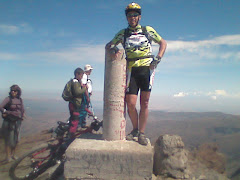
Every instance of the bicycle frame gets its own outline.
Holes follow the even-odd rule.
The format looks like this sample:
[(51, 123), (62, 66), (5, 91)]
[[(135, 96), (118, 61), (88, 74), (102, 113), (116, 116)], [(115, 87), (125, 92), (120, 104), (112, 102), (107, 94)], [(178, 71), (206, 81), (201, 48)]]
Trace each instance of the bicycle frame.
[[(54, 132), (56, 136), (48, 141), (48, 145), (45, 144), (44, 146), (36, 148), (25, 154), (13, 163), (9, 170), (9, 175), (12, 179), (17, 180), (30, 180), (34, 179), (44, 172), (49, 168), (59, 163), (56, 173), (60, 171), (62, 172), (61, 168), (63, 168), (64, 160), (64, 155), (67, 148), (71, 143), (71, 142), (82, 134), (90, 132), (91, 134), (93, 130), (98, 131), (102, 125), (102, 121), (98, 121), (97, 117), (90, 113), (89, 116), (93, 117), (93, 121), (90, 126), (85, 129), (81, 129), (77, 131), (73, 134), (69, 133), (70, 123), (66, 123), (59, 121), (57, 127)], [(56, 176), (55, 171), (51, 176)]]
[[(59, 143), (53, 144), (48, 144), (48, 147), (32, 155), (32, 159), (37, 160), (39, 159), (40, 160), (37, 165), (36, 167), (41, 166), (44, 162), (46, 160), (50, 157), (51, 157), (50, 160), (54, 159), (58, 155), (58, 151), (62, 144), (66, 143), (68, 142), (66, 141), (71, 139), (69, 139), (65, 140), (64, 137), (65, 134), (59, 138), (57, 138), (58, 142)], [(90, 125), (85, 129), (81, 129), (75, 132), (74, 135), (74, 136), (71, 140), (72, 141), (71, 142), (81, 135), (87, 133), (92, 133), (92, 132), (94, 128)], [(48, 149), (49, 146), (50, 152), (51, 150), (50, 154), (44, 157), (38, 157), (39, 154), (44, 154), (42, 153)], [(98, 121), (96, 117), (92, 115), (94, 122)], [(102, 122), (100, 122), (100, 126), (102, 126)], [(60, 126), (60, 122), (58, 122), (59, 124)], [(56, 154), (55, 155), (55, 156), (52, 155)], [(68, 146), (70, 143), (67, 145)]]

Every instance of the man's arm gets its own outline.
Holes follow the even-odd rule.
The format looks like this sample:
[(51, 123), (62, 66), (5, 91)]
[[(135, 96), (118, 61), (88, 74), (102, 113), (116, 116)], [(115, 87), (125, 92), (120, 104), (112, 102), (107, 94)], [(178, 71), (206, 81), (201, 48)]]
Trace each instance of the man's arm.
[(85, 94), (88, 105), (90, 103), (90, 99), (88, 91), (87, 85), (84, 85), (86, 88)]
[(165, 52), (167, 45), (166, 41), (162, 38), (160, 42), (158, 43), (160, 47), (159, 46), (159, 51), (157, 55), (157, 57), (158, 57), (162, 58)]
[(113, 47), (110, 46), (114, 46), (112, 45), (116, 46), (120, 43), (122, 43), (124, 36), (125, 29), (123, 29), (119, 31), (111, 41), (106, 44), (105, 49), (108, 50)]
[(106, 50), (109, 50), (113, 44), (111, 40), (110, 42), (107, 43), (105, 47)]
[(158, 53), (156, 57), (156, 59), (155, 61), (154, 59), (150, 65), (150, 69), (154, 69), (156, 68), (158, 63), (159, 63), (161, 59), (164, 55), (167, 45), (166, 41), (162, 38), (161, 39), (158, 43), (159, 45), (159, 49)]
[(9, 97), (6, 97), (0, 105), (0, 111), (2, 112), (3, 116), (5, 116), (7, 111), (4, 107), (9, 103), (10, 99)]
[(89, 104), (90, 100), (88, 92), (88, 88), (87, 83), (88, 76), (84, 73), (82, 78), (81, 81), (81, 88), (86, 87), (85, 95), (87, 99), (87, 101)]
[(121, 54), (117, 46), (116, 47), (116, 43), (115, 45), (111, 40), (109, 43), (107, 43), (105, 47), (106, 51), (108, 51), (112, 60), (116, 59), (119, 55), (120, 54)]

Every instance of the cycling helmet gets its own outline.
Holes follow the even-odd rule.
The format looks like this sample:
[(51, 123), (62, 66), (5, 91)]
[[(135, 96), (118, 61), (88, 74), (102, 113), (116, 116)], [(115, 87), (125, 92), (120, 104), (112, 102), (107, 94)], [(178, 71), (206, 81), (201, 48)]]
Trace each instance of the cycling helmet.
[(131, 3), (126, 7), (125, 12), (126, 16), (128, 13), (128, 12), (133, 11), (135, 11), (139, 13), (140, 16), (141, 14), (141, 6), (138, 4), (133, 2)]

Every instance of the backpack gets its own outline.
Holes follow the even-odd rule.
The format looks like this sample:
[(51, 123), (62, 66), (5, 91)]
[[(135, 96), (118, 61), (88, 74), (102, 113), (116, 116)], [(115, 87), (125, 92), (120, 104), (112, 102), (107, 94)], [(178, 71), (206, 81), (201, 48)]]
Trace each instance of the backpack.
[[(130, 36), (129, 29), (130, 28), (126, 28), (124, 32), (123, 46), (125, 49), (126, 38)], [(145, 35), (151, 44), (151, 41), (149, 37), (149, 35), (146, 29), (146, 26), (142, 26), (141, 29), (142, 29), (142, 33), (141, 34)]]
[[(145, 35), (151, 45), (152, 42), (149, 36), (149, 33), (147, 31), (146, 26), (142, 26), (141, 29), (142, 29), (142, 33), (139, 33)], [(123, 44), (122, 44), (125, 50), (125, 45), (127, 37), (131, 36), (130, 35), (129, 30), (129, 28), (126, 28), (124, 32), (124, 35)], [(148, 58), (152, 58), (154, 57), (153, 55), (149, 55), (149, 56), (140, 57), (136, 58), (130, 58), (126, 57), (127, 61), (134, 61), (138, 59)]]
[(70, 79), (65, 86), (63, 91), (62, 94), (62, 98), (66, 101), (71, 101), (73, 98), (72, 88), (73, 84), (73, 79)]
[[(10, 108), (12, 104), (12, 98), (13, 97), (9, 96), (9, 101), (4, 107), (4, 109), (9, 110), (10, 110)], [(23, 104), (22, 99), (20, 96), (19, 100), (20, 98), (21, 106)]]
[(9, 101), (4, 107), (4, 109), (9, 110), (11, 105), (12, 105), (12, 99), (10, 95), (9, 97)]
[[(9, 96), (9, 101), (4, 107), (4, 109), (9, 110), (10, 110), (10, 108), (12, 104), (12, 98), (13, 97)], [(14, 122), (20, 119), (18, 118), (20, 117), (17, 117), (13, 115), (10, 114), (8, 115), (7, 116), (9, 120)], [(22, 98), (19, 98), (21, 103), (21, 107), (23, 105)], [(4, 118), (3, 115), (2, 118)], [(23, 112), (22, 113), (23, 115)]]

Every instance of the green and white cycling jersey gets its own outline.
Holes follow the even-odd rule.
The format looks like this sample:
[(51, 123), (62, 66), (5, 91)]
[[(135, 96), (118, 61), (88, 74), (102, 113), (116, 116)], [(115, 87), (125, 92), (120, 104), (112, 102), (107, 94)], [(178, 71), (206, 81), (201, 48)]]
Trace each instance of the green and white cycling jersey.
[[(158, 43), (160, 42), (162, 38), (161, 37), (152, 27), (148, 26), (144, 27), (146, 28), (146, 32), (143, 32), (143, 27), (140, 25), (136, 26), (138, 27), (133, 28), (129, 26), (127, 32), (126, 29), (123, 29), (117, 33), (111, 42), (113, 43), (111, 44), (118, 45), (120, 42), (123, 46), (128, 60), (131, 59), (135, 59), (133, 60), (128, 61), (128, 68), (132, 67), (149, 66), (152, 60), (153, 59), (148, 57), (151, 56), (152, 52), (152, 48), (151, 41), (155, 41), (153, 42)], [(127, 33), (126, 35), (124, 34)], [(124, 43), (125, 40), (125, 45)]]

